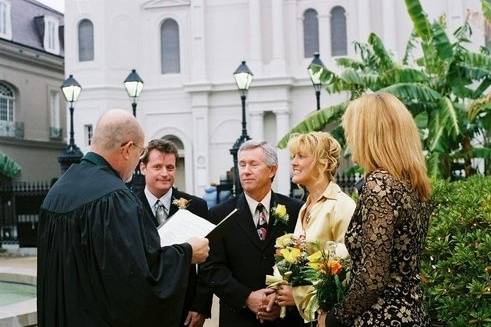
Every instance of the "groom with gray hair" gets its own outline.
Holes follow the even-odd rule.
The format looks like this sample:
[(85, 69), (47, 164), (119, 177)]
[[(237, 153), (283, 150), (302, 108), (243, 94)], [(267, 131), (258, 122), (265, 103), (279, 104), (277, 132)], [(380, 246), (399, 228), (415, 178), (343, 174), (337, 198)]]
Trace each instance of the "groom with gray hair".
[[(289, 311), (285, 319), (278, 319), (281, 309), (276, 305), (271, 306), (270, 295), (274, 291), (265, 287), (265, 276), (273, 274), (275, 243), (277, 237), (293, 232), (298, 214), (302, 203), (272, 191), (272, 183), (278, 168), (277, 150), (266, 142), (251, 140), (246, 142), (239, 148), (238, 155), (239, 174), (243, 192), (227, 202), (212, 208), (209, 213), (210, 220), (216, 224), (237, 207), (238, 211), (225, 226), (224, 236), (220, 239), (210, 241), (210, 255), (200, 269), (200, 278), (220, 300), (220, 313), (219, 322), (220, 326), (250, 327), (255, 326), (286, 326), (299, 325), (300, 319), (295, 310)], [(289, 217), (288, 222), (276, 221), (278, 217), (273, 214), (273, 209), (280, 205), (285, 206)]]

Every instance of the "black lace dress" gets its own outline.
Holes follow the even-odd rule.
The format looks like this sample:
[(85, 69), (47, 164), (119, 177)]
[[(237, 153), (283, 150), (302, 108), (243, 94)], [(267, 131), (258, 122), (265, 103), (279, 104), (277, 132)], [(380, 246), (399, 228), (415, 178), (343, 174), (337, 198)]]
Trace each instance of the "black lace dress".
[(430, 322), (424, 304), (419, 275), (420, 257), (427, 231), (431, 207), (429, 203), (420, 201), (408, 184), (397, 180), (384, 171), (377, 170), (368, 175), (362, 190), (359, 202), (345, 237), (345, 242), (352, 258), (352, 272), (349, 290), (343, 302), (337, 305), (327, 316), (326, 323), (328, 327), (343, 326), (429, 326)]

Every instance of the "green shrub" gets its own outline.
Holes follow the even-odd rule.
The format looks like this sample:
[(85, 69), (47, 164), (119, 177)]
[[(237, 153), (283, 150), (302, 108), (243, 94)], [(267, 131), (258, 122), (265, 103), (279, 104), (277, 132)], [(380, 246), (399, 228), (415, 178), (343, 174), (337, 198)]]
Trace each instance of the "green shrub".
[(439, 181), (433, 182), (433, 201), (436, 206), (430, 222), (426, 246), (422, 260), (422, 280), (433, 322), (438, 321), (454, 327), (467, 326), (491, 326), (491, 177), (476, 176), (466, 180), (455, 182)]

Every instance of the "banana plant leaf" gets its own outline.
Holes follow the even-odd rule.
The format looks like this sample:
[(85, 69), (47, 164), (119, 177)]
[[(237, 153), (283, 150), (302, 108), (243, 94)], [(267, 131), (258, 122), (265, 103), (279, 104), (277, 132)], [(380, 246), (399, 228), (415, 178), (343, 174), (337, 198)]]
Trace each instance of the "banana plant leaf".
[(320, 130), (328, 124), (332, 122), (339, 121), (341, 117), (346, 109), (348, 102), (343, 102), (343, 103), (316, 111), (307, 116), (304, 120), (294, 127), (279, 141), (277, 146), (281, 149), (284, 149), (287, 145), (290, 138), (292, 134), (299, 133), (306, 133), (312, 131)]
[(406, 6), (410, 17), (413, 23), (416, 34), (421, 37), (425, 41), (429, 42), (432, 36), (430, 23), (423, 9), (419, 0), (405, 0)]
[(482, 11), (483, 11), (484, 16), (488, 23), (491, 23), (491, 4), (486, 0), (481, 0)]
[(432, 25), (433, 31), (433, 43), (437, 51), (439, 57), (443, 60), (448, 59), (453, 57), (453, 49), (448, 37), (443, 27), (440, 23), (435, 23)]
[(20, 165), (4, 153), (0, 151), (0, 175), (8, 178), (12, 178), (16, 176), (20, 173), (22, 169)]

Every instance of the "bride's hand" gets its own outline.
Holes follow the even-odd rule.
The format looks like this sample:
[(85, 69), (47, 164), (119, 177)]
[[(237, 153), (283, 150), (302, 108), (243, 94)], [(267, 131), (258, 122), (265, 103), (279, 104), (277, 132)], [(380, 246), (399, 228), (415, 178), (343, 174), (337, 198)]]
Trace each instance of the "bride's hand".
[(291, 286), (287, 285), (288, 284), (284, 284), (280, 286), (280, 287), (277, 291), (277, 304), (281, 306), (295, 306), (295, 303), (293, 297), (292, 290)]
[(322, 311), (318, 317), (318, 325), (316, 326), (321, 327), (327, 327), (326, 323), (326, 319), (327, 313)]

